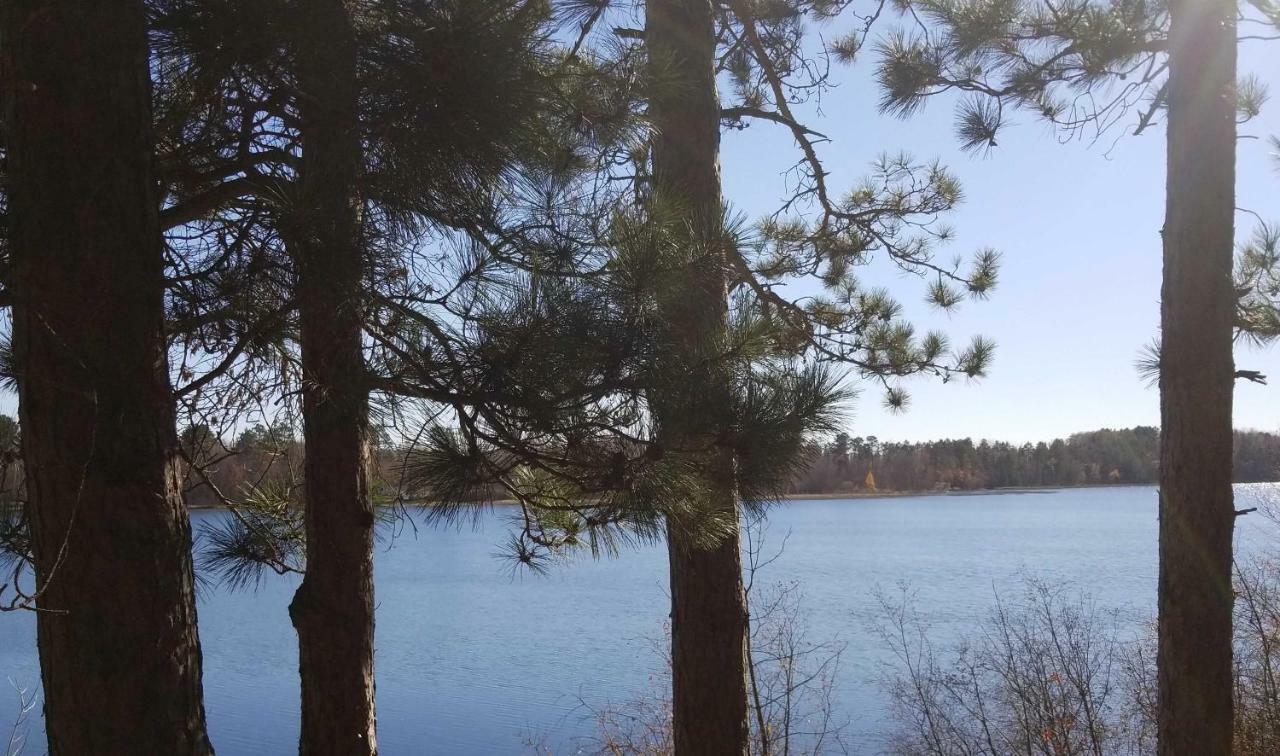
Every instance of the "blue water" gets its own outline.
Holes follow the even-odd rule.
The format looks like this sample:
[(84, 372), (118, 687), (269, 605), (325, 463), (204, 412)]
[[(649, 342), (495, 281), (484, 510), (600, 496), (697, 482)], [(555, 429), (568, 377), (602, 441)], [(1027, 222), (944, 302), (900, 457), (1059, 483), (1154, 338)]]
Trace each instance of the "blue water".
[[(665, 550), (659, 546), (642, 547), (603, 561), (582, 558), (554, 568), (549, 576), (511, 575), (508, 563), (495, 556), (508, 533), (502, 509), (481, 516), (478, 528), (403, 529), (377, 552), (377, 682), (380, 743), (384, 754), (519, 754), (528, 738), (544, 738), (569, 753), (574, 738), (593, 732), (584, 704), (622, 703), (659, 685), (653, 639), (661, 639), (667, 611)], [(764, 552), (773, 553), (786, 537), (784, 552), (758, 575), (757, 584), (799, 580), (811, 639), (847, 642), (834, 691), (854, 753), (875, 753), (885, 726), (884, 698), (877, 681), (887, 656), (872, 627), (879, 615), (872, 593), (909, 584), (938, 634), (961, 632), (988, 613), (997, 592), (1017, 592), (1028, 575), (1068, 582), (1138, 621), (1153, 614), (1156, 580), (1156, 489), (1135, 487), (1010, 494), (788, 502), (772, 509)], [(298, 721), (296, 640), (285, 610), (297, 583), (289, 578), (271, 578), (256, 591), (202, 590), (198, 609), (204, 654), (205, 691), (211, 738), (222, 756), (295, 753)], [(0, 675), (28, 688), (39, 686), (32, 615), (0, 615)], [(15, 693), (0, 689), (0, 745), (17, 708)], [(30, 724), (27, 754), (44, 753), (38, 713)], [(226, 514), (203, 511), (192, 514), (195, 529)], [(1244, 522), (1241, 542), (1249, 541), (1251, 524)], [(1241, 489), (1241, 501), (1258, 489)]]

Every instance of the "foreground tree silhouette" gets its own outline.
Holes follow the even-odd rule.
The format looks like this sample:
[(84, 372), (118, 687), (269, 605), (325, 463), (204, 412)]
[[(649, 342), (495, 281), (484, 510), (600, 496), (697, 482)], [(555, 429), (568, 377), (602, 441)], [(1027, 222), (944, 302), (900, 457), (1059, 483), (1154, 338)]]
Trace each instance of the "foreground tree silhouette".
[[(891, 379), (918, 373), (981, 376), (993, 349), (984, 339), (953, 352), (943, 334), (918, 336), (887, 292), (865, 286), (853, 272), (880, 251), (900, 269), (929, 277), (927, 300), (944, 309), (989, 290), (995, 283), (996, 253), (978, 253), (969, 269), (933, 262), (934, 245), (950, 237), (935, 221), (961, 198), (955, 179), (938, 164), (919, 164), (906, 155), (882, 156), (867, 179), (846, 195), (836, 195), (817, 146), (825, 137), (796, 118), (796, 108), (830, 87), (822, 61), (807, 52), (805, 22), (829, 20), (848, 3), (788, 2), (761, 4), (704, 0), (650, 0), (643, 4), (644, 30), (615, 26), (605, 12), (619, 6), (639, 12), (640, 3), (569, 2), (583, 41), (597, 28), (596, 54), (620, 47), (645, 59), (647, 118), (653, 131), (632, 150), (637, 203), (654, 251), (638, 255), (624, 243), (617, 246), (615, 273), (639, 259), (648, 263), (638, 294), (653, 307), (640, 320), (652, 329), (654, 359), (630, 381), (654, 421), (641, 446), (652, 459), (677, 460), (693, 480), (663, 501), (672, 573), (673, 744), (677, 753), (744, 754), (749, 747), (745, 635), (748, 622), (738, 543), (738, 503), (753, 509), (777, 497), (803, 460), (803, 441), (808, 434), (831, 432), (844, 392), (832, 364), (883, 383), (890, 407), (905, 406), (906, 395)], [(718, 166), (720, 128), (745, 128), (751, 121), (782, 128), (794, 138), (799, 156), (782, 207), (753, 230), (728, 217), (721, 195)], [(820, 289), (817, 296), (790, 298), (792, 283)]]
[(429, 229), (480, 222), (491, 214), (493, 185), (525, 144), (529, 106), (540, 101), (528, 85), (538, 62), (545, 14), (541, 6), (503, 0), (472, 2), (289, 3), (155, 0), (157, 49), (161, 51), (166, 134), (175, 147), (165, 216), (188, 225), (174, 242), (175, 256), (198, 274), (182, 277), (173, 300), (178, 322), (197, 322), (184, 346), (220, 352), (209, 370), (184, 386), (226, 418), (236, 407), (216, 405), (219, 396), (256, 395), (256, 385), (299, 390), (305, 446), (303, 528), (276, 492), (255, 491), (231, 525), (210, 532), (206, 559), (233, 586), (255, 581), (263, 567), (305, 574), (289, 613), (299, 634), (303, 753), (375, 753), (372, 546), (375, 515), (369, 492), (368, 443), (370, 372), (364, 361), (362, 337), (386, 338), (373, 324), (398, 307), (385, 294), (409, 278), (409, 262)]
[[(337, 0), (300, 6), (279, 2), (243, 3), (196, 0), (152, 0), (153, 27), (166, 158), (164, 220), (175, 229), (170, 250), (184, 275), (173, 276), (172, 313), (185, 370), (193, 348), (217, 356), (178, 390), (189, 412), (235, 418), (244, 408), (235, 402), (237, 393), (261, 402), (261, 392), (298, 390), (306, 452), (301, 477), (301, 527), (273, 528), (267, 513), (293, 519), (295, 510), (281, 503), (279, 491), (230, 491), (236, 527), (211, 533), (209, 554), (265, 552), (272, 570), (301, 572), (304, 578), (289, 609), (298, 636), (301, 697), (301, 754), (373, 754), (377, 750), (374, 702), (372, 549), (374, 520), (367, 471), (368, 390), (362, 360), (365, 258), (357, 44), (351, 5)], [(209, 562), (234, 584), (256, 573), (225, 554)], [(293, 442), (291, 427), (278, 425), (266, 442), (281, 449)], [(303, 542), (274, 543), (279, 532)]]
[(50, 754), (211, 754), (205, 728), (188, 519), (177, 484), (176, 439), (163, 327), (163, 256), (154, 173), (148, 57), (143, 4), (132, 0), (61, 1), (13, 0), (3, 7), (8, 192), (16, 357), (36, 586), (26, 602), (35, 606)]
[(1236, 300), (1233, 277), (1236, 133), (1236, 4), (1228, 0), (1174, 0), (1170, 4), (1166, 211), (1163, 231), (1164, 273), (1161, 295), (1161, 346), (1160, 369), (1161, 423), (1159, 629), (1157, 665), (1159, 682), (1158, 751), (1164, 755), (1231, 754), (1233, 738), (1232, 645), (1232, 539), (1235, 515), (1232, 487), (1232, 412), (1235, 372), (1232, 347)]
[(361, 241), (362, 204), (358, 184), (363, 159), (359, 128), (356, 32), (344, 0), (322, 0), (296, 13), (295, 55), (302, 154), (295, 204), (282, 232), (298, 270), (296, 297), (299, 311), (304, 437), (306, 446), (304, 484), (307, 557), (305, 576), (288, 610), (298, 634), (302, 701), (301, 754), (371, 755), (377, 752), (374, 700), (374, 622), (373, 545), (375, 520), (368, 482), (368, 386), (364, 373), (361, 338), (364, 321), (364, 246)]

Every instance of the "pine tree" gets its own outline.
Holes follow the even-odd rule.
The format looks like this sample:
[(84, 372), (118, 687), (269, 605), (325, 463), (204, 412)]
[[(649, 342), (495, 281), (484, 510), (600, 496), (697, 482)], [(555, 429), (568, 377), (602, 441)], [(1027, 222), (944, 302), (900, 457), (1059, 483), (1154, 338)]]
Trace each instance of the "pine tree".
[(663, 299), (662, 314), (672, 335), (665, 372), (683, 375), (687, 382), (684, 390), (654, 394), (653, 408), (659, 443), (668, 448), (706, 448), (698, 462), (705, 475), (706, 510), (723, 512), (730, 524), (718, 542), (706, 546), (690, 536), (690, 524), (668, 517), (667, 540), (670, 567), (673, 740), (675, 754), (748, 754), (749, 746), (747, 671), (749, 615), (744, 591), (737, 514), (736, 463), (732, 450), (715, 443), (716, 428), (690, 402), (726, 403), (731, 386), (716, 352), (727, 330), (729, 274), (719, 172), (719, 103), (715, 78), (716, 38), (715, 7), (707, 0), (648, 0), (645, 9), (645, 41), (650, 73), (649, 115), (655, 132), (650, 150), (655, 198), (677, 209), (682, 227), (687, 230), (686, 259), (678, 260), (672, 287)]
[(154, 3), (165, 130), (172, 147), (164, 216), (178, 229), (175, 257), (193, 273), (177, 278), (173, 307), (185, 356), (193, 348), (222, 352), (182, 389), (195, 418), (211, 412), (235, 418), (237, 397), (300, 389), (305, 449), (302, 514), (275, 490), (255, 490), (233, 505), (234, 521), (209, 533), (208, 560), (233, 586), (255, 582), (264, 568), (305, 575), (289, 611), (299, 635), (304, 753), (375, 753), (372, 546), (376, 515), (369, 491), (368, 459), (369, 391), (399, 389), (396, 380), (377, 380), (365, 360), (364, 336), (384, 344), (389, 331), (422, 332), (404, 301), (424, 301), (407, 287), (409, 266), (428, 232), (441, 228), (483, 229), (494, 218), (493, 184), (520, 150), (540, 90), (525, 86), (539, 61), (544, 13), (537, 5), (497, 0), (491, 3), (333, 2), (312, 5), (165, 0)]
[(339, 0), (310, 3), (297, 14), (291, 49), (296, 65), (298, 127), (302, 156), (293, 206), (281, 232), (299, 271), (295, 295), (298, 310), (305, 454), (304, 502), (307, 555), (305, 574), (288, 610), (299, 637), (299, 668), (302, 692), (301, 754), (377, 754), (374, 700), (374, 613), (373, 548), (375, 520), (368, 479), (368, 391), (362, 352), (366, 250), (362, 242), (360, 181), (363, 158), (360, 134), (356, 30), (347, 2)]
[(87, 2), (16, 0), (3, 6), (7, 157), (8, 243), (12, 257), (13, 339), (18, 381), (35, 589), (20, 602), (39, 609), (37, 624), (50, 754), (212, 753), (205, 729), (188, 518), (177, 485), (177, 443), (163, 324), (164, 262), (156, 190), (144, 4), (129, 0)]
[(1233, 744), (1232, 633), (1232, 552), (1235, 511), (1232, 487), (1232, 402), (1234, 386), (1233, 331), (1236, 298), (1232, 278), (1234, 239), (1236, 116), (1236, 3), (1223, 1), (1201, 2), (1174, 0), (1169, 4), (1168, 152), (1163, 281), (1161, 296), (1161, 425), (1159, 639), (1157, 669), (1159, 678), (1158, 747), (1160, 754), (1231, 754)]
[(1025, 107), (1070, 134), (1110, 127), (1136, 109), (1134, 133), (1144, 132), (1163, 114), (1167, 123), (1168, 159), (1160, 347), (1155, 363), (1161, 389), (1161, 484), (1159, 618), (1159, 747), (1161, 754), (1229, 754), (1231, 747), (1231, 551), (1234, 516), (1231, 487), (1231, 409), (1234, 378), (1232, 350), (1233, 327), (1241, 324), (1232, 278), (1236, 120), (1256, 114), (1265, 93), (1255, 80), (1236, 81), (1237, 22), (1264, 27), (1280, 25), (1280, 13), (1270, 2), (1146, 2), (1074, 0), (1068, 3), (1015, 5), (1004, 2), (961, 3), (929, 0), (906, 5), (910, 30), (890, 35), (881, 43), (878, 76), (884, 90), (883, 108), (906, 115), (932, 95), (949, 89), (969, 93), (958, 109), (957, 134), (968, 149), (990, 150), (1009, 111)]
[[(933, 262), (934, 248), (947, 234), (929, 232), (933, 220), (960, 199), (955, 181), (943, 168), (900, 157), (879, 161), (870, 180), (846, 199), (832, 197), (809, 130), (794, 120), (786, 93), (826, 84), (789, 80), (787, 73), (807, 69), (791, 59), (800, 27), (792, 15), (757, 19), (743, 6), (741, 29), (713, 15), (707, 72), (699, 64), (678, 72), (686, 37), (676, 41), (673, 59), (645, 58), (648, 33), (624, 28), (603, 33), (607, 3), (575, 3), (560, 17), (578, 27), (577, 39), (543, 66), (549, 82), (536, 109), (539, 137), (499, 179), (494, 215), (459, 224), (468, 251), (455, 278), (416, 256), (378, 301), (373, 327), (375, 384), (387, 394), (426, 402), (432, 417), (448, 409), (450, 421), (430, 424), (405, 465), (406, 493), (432, 502), (431, 516), (457, 515), (465, 503), (501, 494), (519, 502), (522, 525), (510, 544), (518, 562), (537, 569), (548, 552), (581, 547), (608, 553), (624, 538), (653, 538), (667, 528), (689, 547), (676, 551), (673, 584), (684, 584), (684, 606), (715, 605), (729, 622), (729, 634), (703, 632), (682, 658), (703, 659), (702, 680), (745, 680), (745, 654), (734, 640), (746, 622), (736, 548), (726, 548), (738, 526), (734, 492), (753, 508), (783, 489), (803, 456), (808, 433), (832, 432), (843, 391), (834, 372), (805, 355), (845, 362), (862, 374), (884, 380), (892, 406), (905, 404), (905, 394), (888, 379), (917, 373), (980, 376), (992, 352), (985, 340), (953, 353), (940, 333), (918, 338), (887, 294), (861, 286), (851, 271), (882, 249), (902, 268), (930, 276), (929, 299), (953, 307), (962, 297), (953, 284), (981, 297), (995, 283), (995, 254), (981, 253), (967, 271)], [(741, 224), (727, 222), (714, 171), (719, 127), (752, 118), (784, 124), (801, 143), (805, 181), (792, 205), (814, 204), (817, 218), (765, 222), (755, 244)], [(675, 692), (684, 752), (712, 743), (736, 753), (746, 748), (745, 687), (720, 685), (702, 700), (718, 713), (713, 726), (699, 733), (698, 676), (689, 668), (675, 678), (695, 683)], [(723, 68), (744, 45), (752, 52), (735, 73), (741, 107), (726, 108), (716, 99), (712, 65)], [(699, 139), (665, 138), (632, 125), (648, 104), (660, 121), (663, 102), (672, 105), (672, 129), (693, 128)], [(832, 295), (804, 305), (779, 296), (780, 283), (819, 276)], [(678, 560), (689, 554), (713, 563), (716, 575), (699, 586)], [(694, 197), (681, 172), (699, 174)], [(745, 45), (723, 43), (732, 34), (748, 34)], [(613, 189), (632, 177), (630, 193)], [(780, 90), (776, 112), (765, 107)]]
[[(844, 397), (837, 376), (816, 364), (838, 363), (885, 384), (887, 404), (901, 409), (908, 397), (892, 378), (918, 373), (981, 376), (993, 350), (984, 339), (953, 353), (941, 333), (918, 338), (887, 293), (862, 286), (853, 272), (880, 250), (905, 270), (930, 277), (929, 300), (952, 308), (968, 293), (980, 297), (995, 284), (996, 254), (981, 252), (967, 270), (934, 262), (934, 250), (949, 234), (930, 232), (931, 222), (959, 201), (958, 184), (942, 166), (918, 163), (905, 155), (880, 159), (866, 183), (842, 198), (833, 192), (816, 144), (823, 136), (799, 120), (794, 106), (830, 86), (823, 69), (804, 56), (804, 22), (839, 14), (842, 3), (651, 2), (645, 4), (645, 30), (613, 27), (613, 36), (641, 41), (648, 72), (645, 91), (654, 134), (636, 159), (641, 207), (653, 225), (675, 228), (674, 255), (654, 257), (662, 284), (655, 294), (659, 361), (641, 379), (657, 431), (650, 443), (664, 459), (683, 458), (700, 479), (690, 492), (702, 505), (686, 505), (691, 522), (667, 512), (673, 605), (673, 723), (677, 752), (744, 753), (749, 747), (740, 634), (748, 622), (738, 559), (735, 498), (757, 508), (783, 489), (803, 459), (806, 434), (833, 430), (832, 418)], [(796, 191), (780, 212), (749, 232), (728, 216), (719, 195), (718, 128), (741, 128), (753, 120), (789, 130), (800, 153)], [(583, 38), (604, 26), (608, 2), (573, 3)], [(819, 281), (828, 294), (802, 302), (782, 296), (784, 282)], [(761, 403), (762, 386), (807, 387), (806, 391), (778, 391)], [(718, 96), (716, 72), (722, 71), (728, 94)]]
[[(1239, 249), (1235, 265), (1235, 276), (1238, 301), (1236, 326), (1240, 336), (1256, 344), (1270, 344), (1280, 337), (1280, 225), (1259, 220), (1252, 235)], [(1270, 138), (1274, 167), (1280, 172), (1280, 136)], [(1265, 377), (1254, 371), (1248, 371), (1242, 376), (1255, 381), (1265, 381)]]

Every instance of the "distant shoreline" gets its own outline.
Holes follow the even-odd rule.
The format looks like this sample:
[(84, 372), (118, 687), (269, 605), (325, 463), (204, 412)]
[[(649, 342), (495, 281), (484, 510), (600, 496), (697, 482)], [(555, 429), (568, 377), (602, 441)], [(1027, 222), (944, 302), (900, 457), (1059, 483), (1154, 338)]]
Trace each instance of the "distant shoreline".
[[(1121, 483), (1117, 484), (1091, 484), (1072, 486), (1037, 486), (976, 489), (898, 491), (866, 491), (784, 494), (777, 501), (822, 501), (868, 499), (884, 499), (997, 495), (1034, 494), (1052, 494), (1067, 490), (1105, 488), (1154, 487), (1155, 483)], [(187, 506), (189, 510), (217, 510), (228, 509), (224, 504), (196, 504)], [(472, 502), (477, 505), (510, 506), (517, 504), (515, 500), (502, 499), (489, 502)]]
[(1050, 488), (985, 489), (936, 491), (932, 490), (908, 491), (892, 491), (874, 492), (870, 491), (788, 494), (781, 497), (783, 501), (826, 500), (917, 498), (974, 495), (992, 495), (1030, 493), (1046, 494), (1055, 493), (1062, 489), (1055, 487)]
[[(1008, 487), (984, 489), (930, 490), (916, 491), (868, 491), (791, 494), (782, 495), (778, 500), (789, 502), (810, 500), (816, 501), (916, 498), (933, 497), (952, 497), (1033, 494), (1052, 494), (1070, 490), (1082, 489), (1156, 487), (1155, 483), (1119, 483), (1115, 484), (1092, 484), (1069, 486)], [(222, 510), (228, 508), (221, 504), (196, 504), (187, 506), (189, 510)], [(511, 506), (517, 504), (513, 499), (503, 499), (490, 502), (473, 502), (474, 505)], [(1263, 483), (1280, 483), (1280, 481), (1263, 481)], [(1235, 485), (1253, 485), (1248, 483)]]
[(786, 494), (781, 498), (786, 501), (893, 498), (906, 498), (944, 496), (967, 496), (1029, 494), (1051, 494), (1066, 490), (1104, 488), (1152, 487), (1155, 483), (1108, 483), (1106, 484), (1088, 484), (1072, 486), (1032, 486), (971, 489), (927, 490), (905, 491), (866, 491)]

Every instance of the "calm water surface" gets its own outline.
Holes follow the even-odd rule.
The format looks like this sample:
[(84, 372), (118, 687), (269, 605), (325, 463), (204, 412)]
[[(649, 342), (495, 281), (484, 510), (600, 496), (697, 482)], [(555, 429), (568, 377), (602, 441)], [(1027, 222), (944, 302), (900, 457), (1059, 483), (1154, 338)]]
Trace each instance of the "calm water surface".
[[(502, 509), (482, 516), (478, 528), (402, 530), (377, 553), (377, 667), (379, 735), (383, 754), (519, 754), (527, 737), (544, 736), (570, 754), (573, 737), (592, 732), (582, 704), (620, 703), (653, 689), (657, 664), (652, 640), (661, 637), (667, 610), (665, 550), (646, 546), (611, 560), (581, 559), (553, 569), (549, 577), (511, 575), (508, 564), (495, 556), (509, 529)], [(785, 551), (756, 578), (759, 584), (796, 580), (802, 583), (811, 639), (837, 638), (848, 643), (837, 682), (838, 704), (855, 753), (876, 753), (885, 724), (884, 702), (877, 681), (885, 656), (872, 627), (878, 615), (874, 589), (905, 583), (916, 591), (939, 639), (962, 632), (989, 611), (995, 592), (1016, 592), (1027, 575), (1069, 582), (1137, 620), (1153, 614), (1156, 579), (1156, 490), (1147, 486), (1012, 494), (788, 502), (772, 509), (765, 551), (772, 552), (787, 535)], [(220, 756), (295, 753), (298, 724), (296, 640), (286, 612), (296, 581), (272, 577), (254, 593), (202, 588), (199, 609), (209, 727)], [(0, 616), (0, 675), (25, 688), (38, 685), (33, 616), (19, 613)], [(6, 734), (17, 702), (11, 690), (0, 690), (0, 723)], [(38, 715), (30, 725), (28, 755), (45, 752)], [(201, 511), (192, 515), (195, 531), (226, 513)], [(1243, 545), (1255, 539), (1244, 522)], [(1241, 486), (1241, 499), (1259, 490)]]

